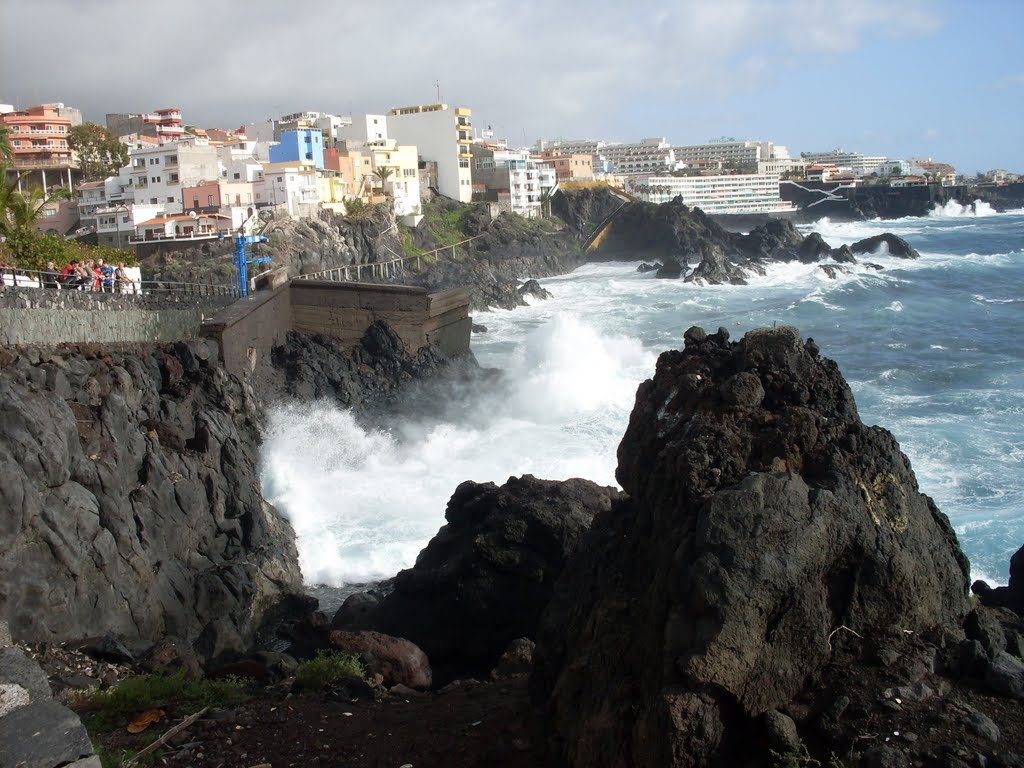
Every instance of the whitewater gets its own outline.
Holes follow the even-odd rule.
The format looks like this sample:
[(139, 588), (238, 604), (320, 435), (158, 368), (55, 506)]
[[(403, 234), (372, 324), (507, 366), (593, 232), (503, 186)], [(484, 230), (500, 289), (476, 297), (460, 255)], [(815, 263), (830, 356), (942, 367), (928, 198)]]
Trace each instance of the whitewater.
[(638, 384), (652, 375), (659, 352), (682, 347), (682, 334), (689, 326), (726, 327), (735, 340), (751, 327), (791, 324), (819, 344), (822, 354), (836, 360), (854, 392), (862, 420), (891, 430), (912, 462), (920, 486), (951, 519), (977, 579), (1006, 584), (1009, 557), (1024, 541), (1024, 353), (1017, 331), (1024, 314), (1024, 211), (998, 214), (983, 205), (968, 209), (953, 203), (925, 218), (847, 223), (820, 222), (801, 229), (819, 232), (832, 247), (888, 231), (906, 238), (923, 256), (908, 262), (878, 252), (833, 281), (815, 265), (777, 264), (745, 286), (699, 286), (637, 272), (638, 262), (587, 265), (570, 274), (540, 281), (553, 297), (515, 310), (480, 313), (473, 319), (488, 330), (472, 337), (472, 349), (481, 365), (504, 372), (489, 385), (426, 394), (432, 407), (397, 413), (373, 430), (362, 429), (349, 413), (326, 401), (272, 410), (260, 468), (265, 494), (294, 526), (305, 583), (335, 587), (377, 581), (409, 566), (442, 524), (448, 498), (462, 481), (496, 482), (527, 473), (546, 479), (584, 478), (615, 486), (616, 448), (628, 422)]

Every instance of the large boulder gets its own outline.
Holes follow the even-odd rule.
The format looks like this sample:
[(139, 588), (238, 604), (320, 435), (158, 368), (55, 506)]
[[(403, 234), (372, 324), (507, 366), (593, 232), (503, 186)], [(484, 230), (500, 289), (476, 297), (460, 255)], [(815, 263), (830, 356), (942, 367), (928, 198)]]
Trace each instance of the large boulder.
[(579, 479), (558, 482), (541, 480), (525, 474), (498, 487), (491, 483), (463, 482), (455, 491), (446, 509), (446, 523), (420, 554), (413, 568), (400, 572), (394, 580), (394, 590), (384, 598), (374, 622), (381, 631), (412, 640), (426, 651), (434, 665), (455, 663), (470, 671), (488, 672), (514, 638), (533, 638), (541, 612), (550, 598), (554, 584), (596, 513), (609, 509), (618, 491)]
[(907, 241), (891, 233), (884, 233), (858, 241), (849, 247), (853, 255), (876, 254), (883, 249), (890, 255), (899, 258), (918, 259), (920, 255)]
[(628, 496), (597, 517), (580, 552), (564, 572), (538, 632), (531, 691), (554, 748), (570, 766), (682, 766), (738, 764), (763, 715), (784, 710), (825, 675), (834, 654), (852, 637), (883, 638), (904, 630), (940, 644), (947, 634), (957, 635), (966, 609), (968, 566), (947, 518), (919, 490), (909, 463), (888, 431), (861, 423), (851, 392), (834, 362), (817, 356), (791, 327), (754, 330), (737, 343), (697, 330), (687, 333), (685, 350), (662, 353), (654, 378), (642, 384), (619, 453), (618, 479)]

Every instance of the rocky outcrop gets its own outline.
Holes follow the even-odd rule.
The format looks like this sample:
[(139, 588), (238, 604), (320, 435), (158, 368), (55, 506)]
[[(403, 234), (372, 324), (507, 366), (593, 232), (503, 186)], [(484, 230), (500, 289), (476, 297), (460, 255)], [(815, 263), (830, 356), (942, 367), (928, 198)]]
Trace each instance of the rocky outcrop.
[(849, 247), (853, 255), (876, 254), (881, 251), (898, 258), (917, 259), (921, 255), (903, 239), (891, 233), (884, 233), (858, 241)]
[[(804, 713), (801, 721), (826, 708), (813, 694), (830, 688), (846, 643), (863, 637), (883, 647), (914, 634), (921, 655), (927, 642), (943, 646), (946, 635), (961, 636), (969, 568), (947, 519), (918, 488), (909, 463), (890, 433), (860, 422), (851, 392), (833, 362), (817, 356), (792, 328), (760, 329), (731, 344), (724, 329), (711, 336), (696, 327), (685, 334), (685, 350), (662, 353), (654, 379), (641, 384), (629, 426), (620, 446), (617, 477), (628, 496), (597, 517), (583, 546), (563, 574), (538, 632), (531, 691), (558, 754), (571, 766), (737, 765), (773, 710)], [(843, 663), (859, 664), (860, 650)]]
[[(566, 233), (551, 226), (550, 222), (536, 221), (504, 213), (489, 221), (484, 220), (477, 214), (467, 210), (468, 221), (464, 223), (465, 235), (474, 239), (460, 246), (455, 257), (443, 250), (434, 262), (421, 273), (409, 273), (408, 282), (434, 290), (463, 286), (470, 288), (471, 310), (479, 311), (494, 307), (510, 309), (527, 304), (518, 288), (526, 279), (565, 274), (584, 263), (577, 243)], [(424, 247), (431, 246), (433, 240), (429, 238), (420, 241)], [(428, 226), (426, 218), (421, 227)]]
[(433, 376), (452, 366), (453, 362), (432, 347), (424, 347), (414, 353), (410, 352), (401, 338), (386, 322), (377, 321), (367, 329), (359, 345), (347, 350), (335, 338), (288, 331), (286, 343), (275, 347), (271, 354), (272, 368), (260, 371), (256, 387), (264, 400), (271, 401), (283, 398), (308, 402), (318, 399), (329, 398), (346, 407), (357, 407), (386, 397), (414, 379)]
[[(595, 238), (587, 254), (588, 260), (654, 260), (661, 264), (656, 273), (658, 278), (682, 278), (691, 282), (707, 284), (745, 284), (751, 275), (763, 274), (770, 263), (780, 261), (855, 263), (854, 251), (845, 246), (833, 249), (815, 232), (804, 238), (788, 220), (770, 219), (746, 234), (727, 231), (699, 209), (687, 207), (678, 199), (659, 205), (634, 202), (624, 204), (610, 220), (602, 234)], [(886, 242), (895, 254), (909, 254), (913, 251), (905, 242), (892, 234), (880, 235), (877, 242)], [(836, 277), (843, 270), (824, 264), (826, 274)]]
[(1008, 586), (993, 588), (984, 581), (977, 581), (971, 586), (972, 591), (979, 599), (982, 604), (992, 607), (1005, 607), (1024, 615), (1024, 545), (1011, 557), (1010, 564)]
[(283, 594), (301, 587), (291, 527), (262, 499), (257, 470), (260, 413), (250, 391), (218, 365), (216, 344), (199, 340), (166, 345), (127, 347), (82, 346), (56, 349), (0, 349), (0, 473), (4, 523), (0, 532), (0, 617), (8, 619), (15, 640), (48, 641), (114, 634), (127, 638), (154, 640), (167, 635), (183, 638), (207, 656), (246, 645), (263, 611)]
[(434, 665), (457, 665), (460, 671), (487, 674), (512, 640), (534, 637), (540, 613), (550, 598), (554, 584), (596, 514), (608, 510), (618, 491), (579, 479), (557, 482), (540, 480), (525, 474), (498, 487), (491, 483), (462, 482), (446, 507), (446, 523), (418, 557), (415, 566), (399, 573), (393, 581), (393, 590), (378, 606), (371, 607), (372, 621), (347, 604), (342, 609), (360, 629), (371, 622), (375, 629), (412, 640), (425, 651)]

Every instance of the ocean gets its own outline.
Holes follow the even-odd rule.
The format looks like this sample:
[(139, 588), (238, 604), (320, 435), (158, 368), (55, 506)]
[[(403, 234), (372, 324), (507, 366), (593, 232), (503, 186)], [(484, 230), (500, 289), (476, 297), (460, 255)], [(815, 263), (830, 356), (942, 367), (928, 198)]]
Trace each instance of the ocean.
[(652, 375), (659, 352), (681, 347), (684, 330), (698, 324), (710, 332), (725, 326), (734, 339), (758, 326), (794, 325), (836, 361), (853, 389), (862, 421), (890, 429), (913, 465), (920, 486), (950, 518), (977, 578), (1005, 585), (1010, 555), (1024, 543), (1024, 348), (1017, 334), (1024, 315), (1024, 211), (997, 214), (982, 204), (975, 210), (950, 204), (926, 218), (848, 223), (818, 222), (800, 229), (819, 232), (832, 247), (890, 230), (909, 241), (923, 256), (910, 262), (880, 253), (861, 260), (885, 267), (880, 271), (862, 264), (833, 280), (815, 265), (777, 264), (745, 286), (699, 286), (637, 273), (638, 262), (591, 264), (565, 276), (540, 280), (553, 297), (516, 310), (479, 313), (475, 318), (488, 332), (473, 335), (472, 348), (480, 363), (505, 374), (491, 386), (421, 394), (416, 411), (395, 413), (375, 430), (362, 429), (347, 411), (327, 402), (272, 410), (262, 458), (263, 493), (294, 525), (305, 583), (335, 588), (381, 580), (408, 566), (444, 522), (446, 502), (461, 481), (496, 482), (527, 473), (546, 479), (584, 478), (613, 486), (617, 445), (626, 427), (638, 384)]

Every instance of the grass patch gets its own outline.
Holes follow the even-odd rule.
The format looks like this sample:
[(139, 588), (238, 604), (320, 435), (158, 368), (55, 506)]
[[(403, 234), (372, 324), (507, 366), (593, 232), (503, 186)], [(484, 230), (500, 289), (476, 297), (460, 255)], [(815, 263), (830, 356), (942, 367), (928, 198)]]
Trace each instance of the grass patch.
[(338, 681), (347, 677), (363, 677), (365, 670), (364, 666), (356, 655), (338, 651), (331, 652), (320, 650), (313, 659), (301, 662), (298, 666), (296, 673), (296, 678), (303, 688), (312, 690), (327, 687)]
[(99, 691), (85, 697), (79, 704), (89, 731), (104, 732), (123, 727), (145, 710), (153, 708), (178, 708), (192, 712), (204, 707), (223, 708), (237, 705), (249, 699), (246, 680), (233, 677), (221, 679), (198, 678), (186, 679), (184, 670), (168, 676), (155, 674), (133, 677), (106, 691)]

